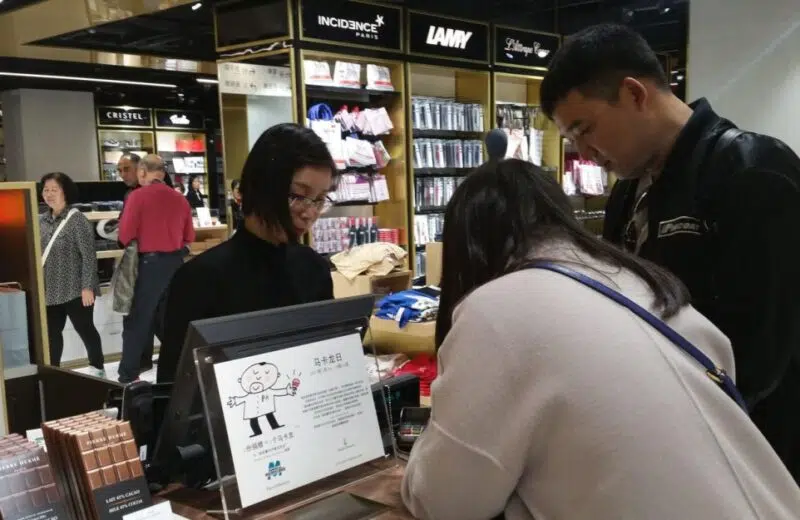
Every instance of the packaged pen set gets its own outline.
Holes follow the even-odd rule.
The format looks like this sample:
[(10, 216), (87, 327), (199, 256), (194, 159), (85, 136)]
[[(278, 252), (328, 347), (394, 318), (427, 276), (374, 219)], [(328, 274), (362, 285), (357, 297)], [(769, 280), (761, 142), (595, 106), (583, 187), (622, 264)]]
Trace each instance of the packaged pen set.
[(4, 520), (25, 520), (29, 519), (46, 520), (66, 520), (70, 518), (66, 513), (61, 496), (54, 482), (54, 478), (47, 454), (43, 448), (19, 435), (14, 434), (0, 438), (0, 517)]
[(42, 424), (45, 442), (54, 472), (55, 480), (67, 506), (72, 512), (74, 518), (93, 520), (120, 520), (126, 515), (150, 506), (152, 501), (130, 425), (128, 422), (111, 419), (97, 411), (86, 414)]

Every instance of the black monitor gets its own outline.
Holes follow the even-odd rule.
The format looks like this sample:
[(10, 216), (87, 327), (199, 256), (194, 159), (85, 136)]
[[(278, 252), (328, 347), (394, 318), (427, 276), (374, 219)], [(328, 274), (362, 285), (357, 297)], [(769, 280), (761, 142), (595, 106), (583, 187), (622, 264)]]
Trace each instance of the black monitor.
[[(366, 331), (374, 306), (374, 296), (363, 296), (301, 305), (191, 322), (179, 361), (171, 398), (159, 433), (149, 477), (166, 481), (181, 480), (186, 486), (201, 487), (215, 480), (217, 476), (212, 455), (210, 435), (207, 426), (194, 356), (194, 349), (210, 346), (222, 347), (214, 362), (244, 358), (296, 345), (304, 344), (349, 334), (357, 330)], [(219, 396), (206, 395), (206, 399), (215, 399)], [(220, 423), (220, 431), (224, 431), (224, 425)], [(225, 445), (219, 449), (230, 449)]]

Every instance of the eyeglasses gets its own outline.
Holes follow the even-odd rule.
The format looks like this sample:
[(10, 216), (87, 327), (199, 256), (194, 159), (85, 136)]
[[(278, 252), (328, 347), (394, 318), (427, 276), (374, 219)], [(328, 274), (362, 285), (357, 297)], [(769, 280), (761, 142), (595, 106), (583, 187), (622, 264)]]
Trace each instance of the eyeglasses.
[(330, 197), (326, 196), (320, 199), (313, 199), (300, 195), (294, 193), (290, 193), (289, 196), (290, 207), (302, 209), (304, 211), (313, 208), (320, 213), (324, 213), (334, 206), (334, 202)]

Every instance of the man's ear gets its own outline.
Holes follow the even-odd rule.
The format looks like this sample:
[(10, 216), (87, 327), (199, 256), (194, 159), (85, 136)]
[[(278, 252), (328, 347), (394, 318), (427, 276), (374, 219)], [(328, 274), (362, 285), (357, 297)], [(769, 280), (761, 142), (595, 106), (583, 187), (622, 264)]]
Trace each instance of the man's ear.
[(619, 92), (620, 100), (622, 103), (632, 105), (638, 110), (643, 110), (649, 99), (649, 94), (647, 86), (640, 81), (632, 77), (625, 77), (622, 81)]

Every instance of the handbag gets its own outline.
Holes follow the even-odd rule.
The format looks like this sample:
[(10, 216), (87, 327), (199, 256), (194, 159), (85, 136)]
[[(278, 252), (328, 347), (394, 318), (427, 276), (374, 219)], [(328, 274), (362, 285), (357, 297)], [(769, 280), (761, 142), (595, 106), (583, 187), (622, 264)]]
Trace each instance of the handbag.
[(42, 266), (44, 266), (49, 255), (53, 245), (56, 239), (62, 231), (65, 226), (72, 216), (79, 212), (78, 210), (73, 208), (74, 209), (70, 209), (67, 215), (64, 220), (60, 223), (56, 229), (48, 242), (42, 255)]
[(700, 350), (685, 338), (660, 319), (639, 305), (620, 293), (589, 277), (558, 264), (550, 262), (537, 262), (524, 267), (531, 268), (544, 269), (564, 275), (602, 294), (628, 309), (645, 321), (678, 347), (688, 354), (704, 367), (709, 378), (727, 394), (747, 413), (747, 408), (744, 400), (733, 381), (723, 368), (718, 366)]

